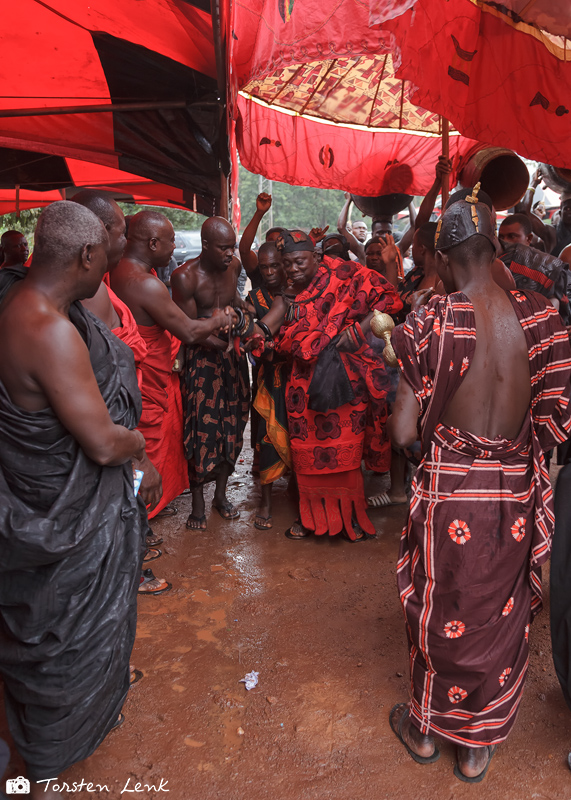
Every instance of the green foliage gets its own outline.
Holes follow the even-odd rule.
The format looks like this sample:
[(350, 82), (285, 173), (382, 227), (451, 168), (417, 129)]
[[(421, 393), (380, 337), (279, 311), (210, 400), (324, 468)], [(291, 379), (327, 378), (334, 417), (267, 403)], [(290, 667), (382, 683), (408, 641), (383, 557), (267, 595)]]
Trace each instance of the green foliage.
[(182, 209), (154, 206), (139, 205), (132, 203), (119, 202), (118, 204), (121, 208), (126, 216), (135, 214), (144, 210), (152, 210), (161, 213), (170, 220), (176, 230), (199, 230), (206, 218), (201, 215)]
[(0, 235), (9, 230), (16, 230), (22, 232), (26, 237), (31, 248), (33, 244), (33, 237), (37, 221), (42, 209), (39, 208), (35, 209), (23, 209), (18, 220), (16, 213), (5, 214), (0, 216)]
[[(271, 187), (273, 215), (273, 226), (280, 226), (290, 229), (299, 228), (308, 230), (314, 227), (323, 227), (328, 224), (331, 232), (337, 231), (337, 219), (345, 201), (343, 191), (294, 186), (274, 181)], [(244, 167), (240, 166), (239, 179), (239, 193), (241, 209), (241, 231), (245, 228), (256, 209), (256, 198), (259, 193), (259, 177), (247, 171)]]

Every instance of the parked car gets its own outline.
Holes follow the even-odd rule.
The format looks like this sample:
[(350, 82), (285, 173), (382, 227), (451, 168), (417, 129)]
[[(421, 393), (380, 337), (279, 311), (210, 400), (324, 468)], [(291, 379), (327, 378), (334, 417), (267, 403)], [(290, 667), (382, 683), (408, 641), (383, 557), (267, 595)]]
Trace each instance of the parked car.
[(174, 257), (178, 266), (190, 259), (196, 258), (200, 254), (202, 247), (200, 231), (175, 231), (175, 244)]

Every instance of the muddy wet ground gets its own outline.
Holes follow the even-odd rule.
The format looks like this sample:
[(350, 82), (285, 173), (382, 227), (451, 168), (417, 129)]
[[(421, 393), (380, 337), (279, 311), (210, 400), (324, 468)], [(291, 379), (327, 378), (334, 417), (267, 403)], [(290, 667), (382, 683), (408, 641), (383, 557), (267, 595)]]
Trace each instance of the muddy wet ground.
[[(407, 650), (402, 616), (395, 588), (395, 566), (405, 509), (401, 506), (372, 512), (378, 538), (359, 544), (328, 538), (292, 542), (282, 535), (296, 514), (283, 479), (275, 488), (274, 529), (263, 533), (252, 526), (260, 489), (251, 475), (250, 452), (248, 448), (230, 483), (229, 497), (241, 507), (242, 517), (238, 522), (223, 522), (214, 511), (208, 516), (208, 532), (193, 533), (184, 528), (191, 501), (187, 495), (178, 499), (179, 516), (154, 523), (155, 531), (164, 536), (163, 557), (153, 564), (155, 573), (171, 581), (174, 589), (163, 597), (140, 596), (138, 631), (132, 661), (145, 677), (129, 691), (123, 726), (110, 734), (95, 754), (62, 776), (69, 783), (83, 779), (107, 787), (98, 792), (65, 793), (64, 797), (138, 798), (182, 800), (454, 800), (493, 798), (497, 800), (566, 800), (571, 797), (571, 774), (565, 762), (571, 745), (571, 714), (565, 705), (552, 665), (548, 621), (548, 586), (545, 590), (546, 607), (532, 628), (530, 670), (520, 714), (509, 740), (499, 748), (483, 784), (466, 786), (453, 776), (453, 747), (442, 743), (440, 761), (430, 766), (415, 765), (390, 730), (387, 719), (392, 705), (407, 698)], [(239, 680), (252, 670), (259, 672), (259, 685), (248, 692)], [(22, 763), (14, 754), (7, 777), (22, 774)], [(370, 488), (378, 488), (382, 479), (368, 477)], [(7, 736), (4, 722), (0, 734)]]

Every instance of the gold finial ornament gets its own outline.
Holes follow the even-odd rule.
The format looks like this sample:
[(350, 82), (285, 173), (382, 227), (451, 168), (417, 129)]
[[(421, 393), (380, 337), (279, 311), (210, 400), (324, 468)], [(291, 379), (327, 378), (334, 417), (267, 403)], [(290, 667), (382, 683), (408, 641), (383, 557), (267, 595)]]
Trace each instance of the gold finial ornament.
[(391, 316), (375, 309), (370, 325), (371, 330), (376, 337), (385, 341), (385, 347), (382, 354), (383, 359), (388, 366), (394, 367), (398, 367), (398, 360), (391, 343), (391, 333), (395, 325)]
[(481, 187), (481, 183), (479, 182), (477, 183), (476, 183), (473, 189), (472, 195), (466, 198), (466, 202), (474, 204), (478, 204), (479, 200), (477, 195)]

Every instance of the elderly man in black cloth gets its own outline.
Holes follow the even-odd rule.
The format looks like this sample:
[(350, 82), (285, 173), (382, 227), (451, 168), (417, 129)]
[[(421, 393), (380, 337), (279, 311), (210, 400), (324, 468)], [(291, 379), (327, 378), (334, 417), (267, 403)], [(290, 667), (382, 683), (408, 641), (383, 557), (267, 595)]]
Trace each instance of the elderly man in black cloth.
[(13, 739), (26, 765), (33, 798), (60, 797), (47, 783), (71, 765), (89, 756), (116, 724), (129, 687), (129, 658), (135, 638), (137, 589), (144, 546), (133, 482), (133, 466), (144, 456), (145, 438), (135, 428), (142, 410), (132, 351), (78, 302), (96, 293), (107, 265), (108, 236), (102, 223), (92, 212), (75, 203), (62, 201), (45, 208), (38, 221), (32, 267), (5, 267), (0, 273), (0, 336), (3, 344), (0, 356), (0, 476), (0, 671), (4, 682), (6, 711)]

